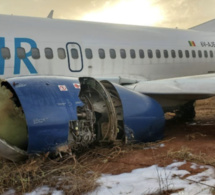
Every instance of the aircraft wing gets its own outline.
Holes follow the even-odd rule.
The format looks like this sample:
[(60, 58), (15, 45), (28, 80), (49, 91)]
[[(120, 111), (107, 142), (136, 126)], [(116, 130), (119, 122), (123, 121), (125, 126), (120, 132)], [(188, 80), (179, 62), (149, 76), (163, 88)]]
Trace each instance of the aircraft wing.
[(215, 74), (209, 74), (205, 75), (191, 76), (184, 77), (165, 79), (149, 81), (143, 81), (128, 87), (136, 91), (141, 93), (146, 94), (156, 99), (161, 104), (163, 108), (178, 106), (190, 101), (207, 98), (215, 95)]

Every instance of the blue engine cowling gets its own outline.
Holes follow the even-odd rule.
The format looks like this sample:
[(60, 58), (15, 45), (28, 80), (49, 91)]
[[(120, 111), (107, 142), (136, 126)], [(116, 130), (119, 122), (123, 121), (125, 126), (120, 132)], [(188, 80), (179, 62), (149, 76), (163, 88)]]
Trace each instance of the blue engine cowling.
[[(6, 81), (2, 82), (2, 86), (4, 86), (13, 93), (11, 99), (17, 107), (21, 107), (25, 117), (27, 134), (26, 139), (24, 138), (26, 146), (20, 147), (23, 143), (16, 143), (10, 140), (10, 136), (0, 137), (0, 155), (11, 160), (18, 160), (23, 156), (33, 153), (38, 153), (50, 151), (56, 151), (65, 146), (69, 149), (87, 145), (94, 142), (113, 142), (119, 140), (123, 140), (127, 142), (140, 141), (153, 141), (162, 139), (163, 135), (163, 129), (165, 121), (163, 112), (161, 107), (156, 101), (149, 97), (132, 91), (116, 84), (113, 84), (107, 81), (98, 81), (89, 77), (77, 79), (65, 77), (22, 77), (20, 78), (13, 78)], [(16, 137), (16, 128), (8, 131), (13, 131)]]
[[(112, 84), (116, 90), (121, 100), (123, 107), (124, 129), (127, 136), (128, 140), (132, 140), (142, 142), (150, 142), (163, 139), (163, 131), (165, 123), (164, 113), (161, 107), (158, 102), (148, 96), (130, 90), (122, 86), (116, 84)], [(102, 82), (107, 84), (107, 81)]]

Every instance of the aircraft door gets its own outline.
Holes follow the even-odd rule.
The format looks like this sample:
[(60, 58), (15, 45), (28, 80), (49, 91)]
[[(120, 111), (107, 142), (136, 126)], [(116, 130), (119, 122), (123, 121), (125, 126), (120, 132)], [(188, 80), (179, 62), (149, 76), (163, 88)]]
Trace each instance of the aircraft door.
[(67, 43), (66, 47), (67, 51), (68, 65), (70, 71), (73, 72), (78, 72), (82, 71), (83, 67), (83, 59), (81, 47), (78, 43), (74, 42), (71, 42)]

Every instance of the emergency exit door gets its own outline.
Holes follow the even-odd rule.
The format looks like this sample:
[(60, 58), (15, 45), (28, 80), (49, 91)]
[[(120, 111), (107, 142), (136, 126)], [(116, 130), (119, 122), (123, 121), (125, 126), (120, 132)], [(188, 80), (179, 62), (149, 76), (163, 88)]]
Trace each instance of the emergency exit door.
[(83, 67), (83, 59), (81, 47), (78, 43), (74, 42), (71, 42), (67, 43), (66, 47), (67, 51), (68, 63), (69, 70), (72, 72), (78, 72), (82, 71)]

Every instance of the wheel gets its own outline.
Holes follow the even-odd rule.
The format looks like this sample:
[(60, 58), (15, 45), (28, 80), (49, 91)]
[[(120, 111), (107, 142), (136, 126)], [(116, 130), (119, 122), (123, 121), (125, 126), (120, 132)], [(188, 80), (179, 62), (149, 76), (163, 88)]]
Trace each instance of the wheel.
[(175, 115), (176, 114), (174, 118), (175, 119), (185, 121), (193, 121), (193, 118), (194, 120), (196, 114), (195, 109), (195, 101), (191, 101), (179, 107), (179, 109), (175, 111)]

